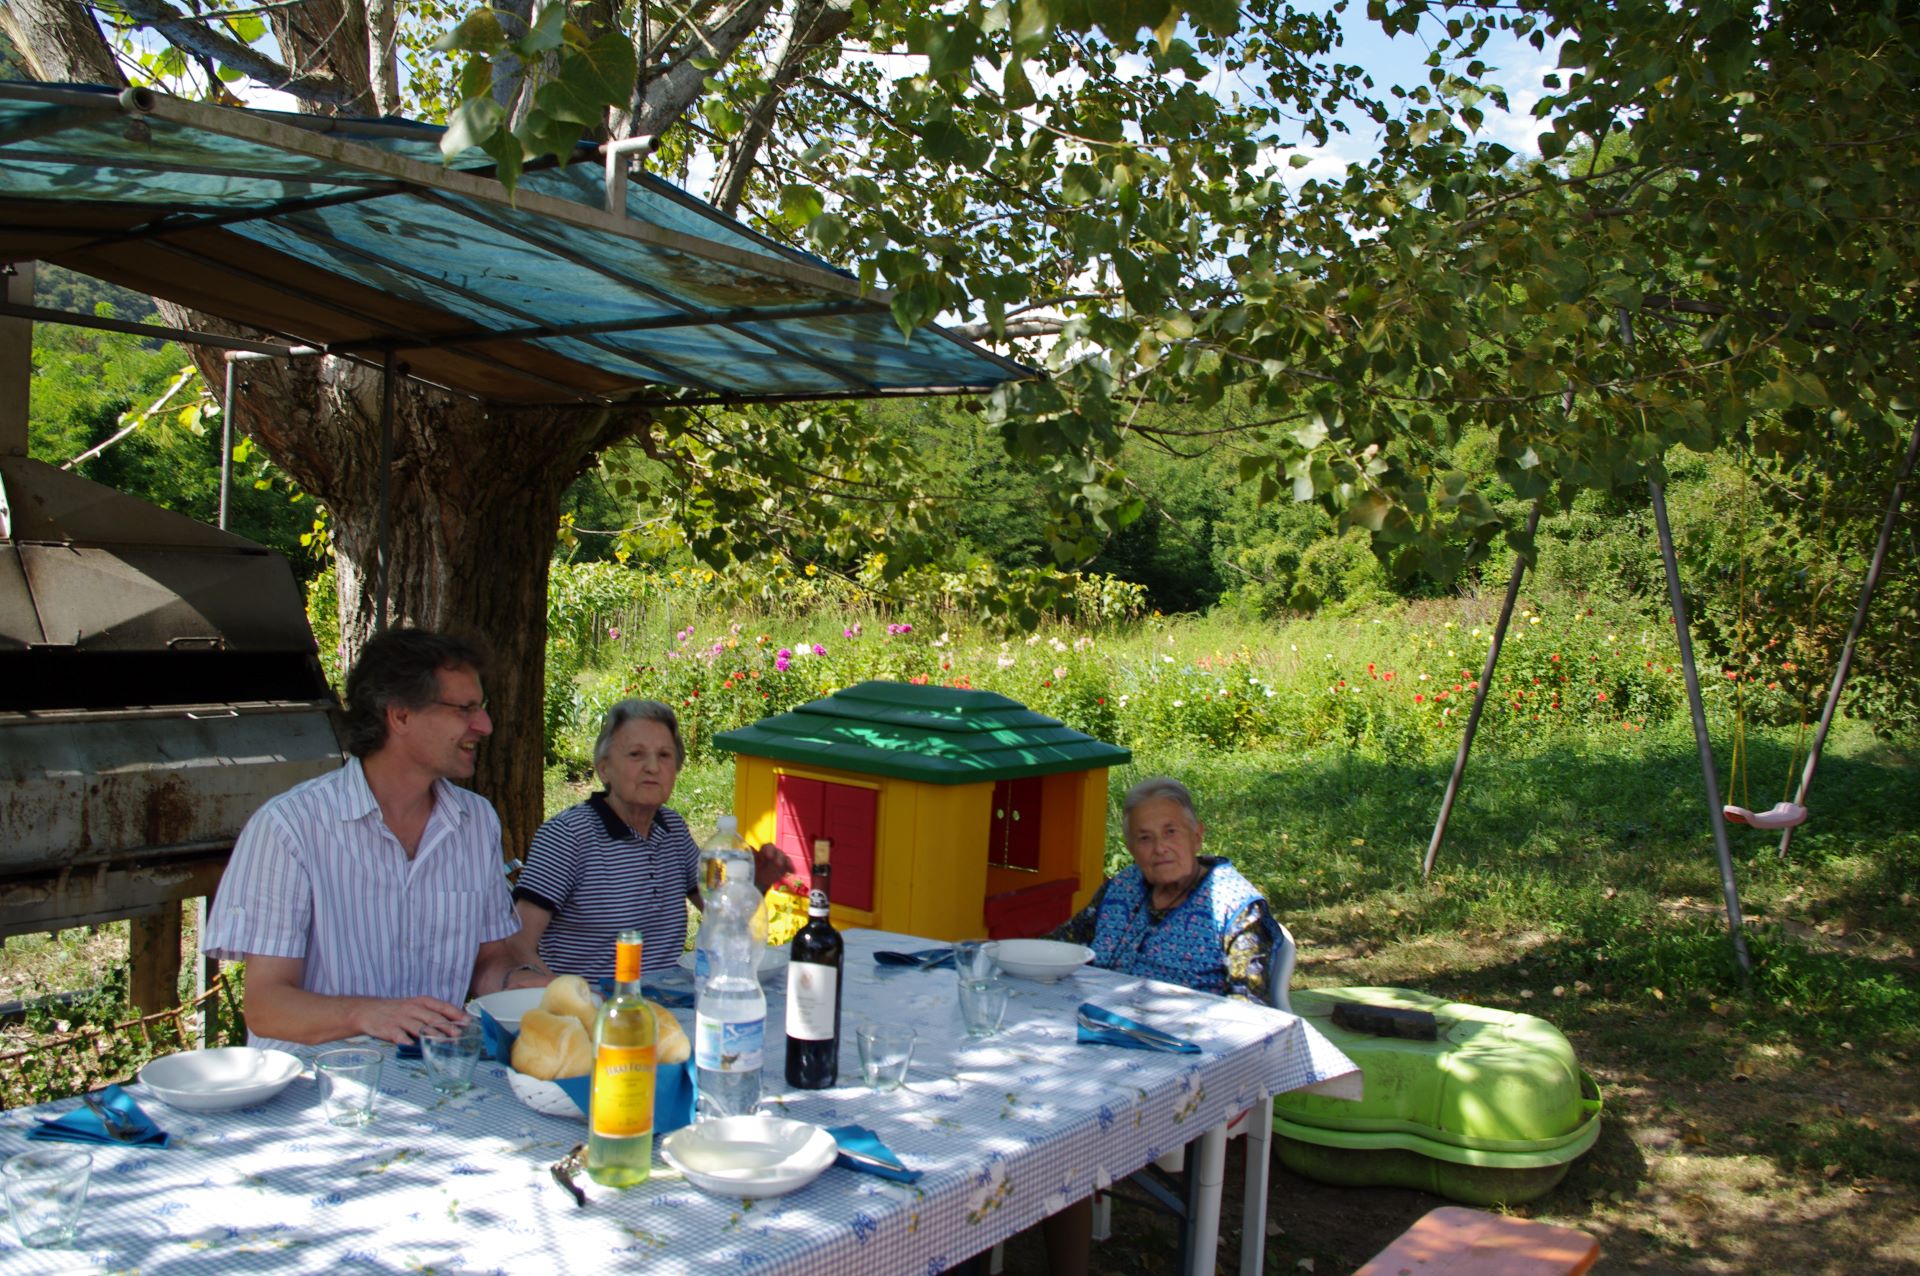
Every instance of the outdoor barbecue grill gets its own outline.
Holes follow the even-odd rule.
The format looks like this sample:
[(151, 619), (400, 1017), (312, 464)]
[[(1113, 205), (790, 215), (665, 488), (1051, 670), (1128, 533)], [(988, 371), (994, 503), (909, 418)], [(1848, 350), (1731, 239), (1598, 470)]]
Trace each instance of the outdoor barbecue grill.
[(213, 894), (239, 828), (268, 797), (341, 764), (338, 706), (321, 670), (299, 590), (285, 558), (250, 541), (18, 455), (0, 454), (0, 937), (134, 917), (134, 1001), (150, 1010), (172, 1002), (178, 967), (180, 901)]

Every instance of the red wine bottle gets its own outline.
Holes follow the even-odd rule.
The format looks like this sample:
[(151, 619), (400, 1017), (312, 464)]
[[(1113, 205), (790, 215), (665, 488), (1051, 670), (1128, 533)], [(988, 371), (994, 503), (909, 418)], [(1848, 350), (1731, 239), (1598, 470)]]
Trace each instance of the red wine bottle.
[(787, 1050), (785, 1075), (788, 1085), (800, 1089), (828, 1089), (837, 1083), (844, 942), (831, 923), (828, 890), (830, 841), (822, 838), (814, 842), (814, 869), (809, 898), (809, 921), (792, 940), (786, 1015)]

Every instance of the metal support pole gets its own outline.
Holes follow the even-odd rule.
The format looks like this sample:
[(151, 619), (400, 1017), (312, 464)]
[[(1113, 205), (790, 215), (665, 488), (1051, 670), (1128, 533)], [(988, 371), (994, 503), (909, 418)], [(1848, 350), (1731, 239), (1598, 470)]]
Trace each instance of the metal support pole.
[(1742, 928), (1742, 918), (1723, 809), (1692, 646), (1662, 483), (1656, 478), (1649, 478), (1649, 487), (1664, 566), (1693, 725), (1701, 765), (1733, 948), (1743, 977), (1750, 973), (1750, 959)]
[(236, 377), (235, 361), (229, 354), (225, 360), (224, 395), (222, 406), (221, 447), (217, 526), (222, 530), (228, 530), (232, 471), (233, 429)]
[[(0, 317), (0, 454), (27, 456), (29, 448), (30, 393), (32, 374), (33, 321)], [(31, 307), (37, 263), (30, 260), (10, 264), (0, 263), (0, 300), (10, 306)]]
[[(1910, 479), (1920, 454), (1920, 418), (1917, 418), (1906, 455), (1893, 485), (1870, 565), (1861, 593), (1804, 767), (1794, 802), (1802, 807), (1806, 805), (1820, 756), (1842, 693), (1848, 679), (1858, 639), (1863, 631), (1871, 603), (1882, 573), (1893, 529), (1904, 498), (1906, 482)], [(1777, 856), (1785, 859), (1795, 830), (1789, 827), (1783, 830)]]
[[(1526, 567), (1524, 556), (1516, 556), (1500, 611), (1452, 772), (1423, 863), (1423, 879), (1429, 877), (1437, 857), (1464, 774), (1471, 746), (1475, 737)], [(1541, 506), (1536, 502), (1529, 513), (1525, 535), (1530, 542), (1534, 535), (1541, 515)]]
[(380, 466), (378, 476), (378, 525), (376, 559), (376, 597), (375, 634), (383, 632), (388, 622), (391, 566), (390, 555), (390, 474), (393, 462), (393, 422), (397, 352), (389, 348), (384, 354), (382, 376), (382, 399), (380, 419)]

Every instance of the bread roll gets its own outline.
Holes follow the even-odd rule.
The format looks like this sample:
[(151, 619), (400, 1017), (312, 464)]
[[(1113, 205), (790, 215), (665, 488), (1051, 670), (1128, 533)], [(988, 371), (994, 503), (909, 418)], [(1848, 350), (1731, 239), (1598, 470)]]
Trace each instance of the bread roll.
[(685, 1062), (691, 1055), (691, 1045), (684, 1031), (673, 1016), (665, 1007), (650, 1001), (649, 1005), (656, 1021), (657, 1039), (657, 1064), (671, 1065)]
[(536, 1009), (523, 1016), (511, 1056), (511, 1067), (523, 1074), (545, 1080), (584, 1075), (591, 1071), (593, 1059), (591, 1039), (579, 1020), (569, 1015), (559, 1015)]
[(546, 1013), (569, 1016), (578, 1020), (591, 1038), (597, 1015), (597, 1002), (586, 980), (582, 976), (568, 974), (556, 977), (545, 989), (539, 1008)]

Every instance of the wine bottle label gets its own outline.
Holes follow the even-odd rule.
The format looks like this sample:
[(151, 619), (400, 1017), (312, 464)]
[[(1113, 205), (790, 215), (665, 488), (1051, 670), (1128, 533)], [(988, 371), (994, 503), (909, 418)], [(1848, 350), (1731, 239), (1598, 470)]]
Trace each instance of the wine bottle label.
[(836, 1035), (834, 1017), (839, 970), (831, 966), (795, 961), (789, 966), (786, 1023), (787, 1036), (798, 1039), (816, 1041), (833, 1039)]
[(594, 1135), (610, 1138), (628, 1138), (652, 1133), (656, 1059), (656, 1047), (623, 1047), (603, 1045), (597, 1049), (590, 1104), (590, 1123)]
[(763, 1062), (765, 1030), (765, 1017), (747, 1021), (721, 1021), (696, 1015), (695, 1050), (696, 1065), (699, 1069), (722, 1072), (752, 1072), (761, 1069)]

